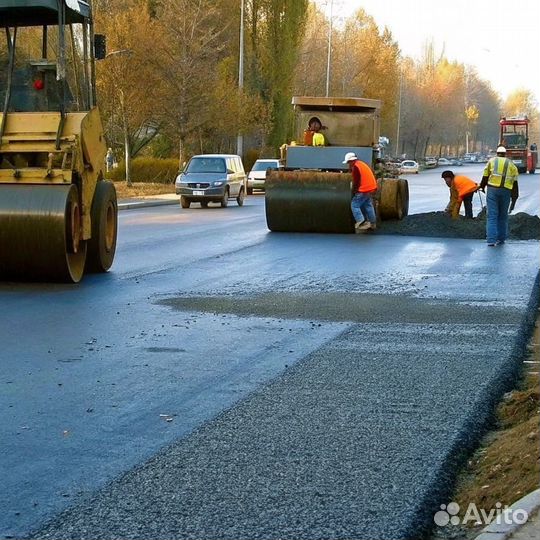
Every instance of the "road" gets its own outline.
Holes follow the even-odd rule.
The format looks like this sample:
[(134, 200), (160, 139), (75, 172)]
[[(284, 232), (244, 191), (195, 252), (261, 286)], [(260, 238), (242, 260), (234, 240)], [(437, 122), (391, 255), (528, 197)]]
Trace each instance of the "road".
[[(265, 228), (263, 197), (255, 196), (239, 207), (182, 210), (177, 205), (121, 212), (117, 259), (109, 275), (87, 276), (79, 286), (39, 284), (0, 284), (2, 361), (0, 365), (0, 439), (2, 443), (0, 536), (47, 538), (153, 538), (347, 538), (393, 540), (414, 538), (431, 525), (433, 512), (446, 501), (461, 451), (471, 448), (481, 434), (492, 405), (511, 384), (538, 296), (538, 242), (509, 242), (503, 249), (489, 250), (482, 241), (382, 236), (276, 234)], [(411, 207), (415, 212), (444, 208), (448, 194), (437, 170), (411, 179)], [(538, 204), (538, 174), (522, 182), (523, 206)]]

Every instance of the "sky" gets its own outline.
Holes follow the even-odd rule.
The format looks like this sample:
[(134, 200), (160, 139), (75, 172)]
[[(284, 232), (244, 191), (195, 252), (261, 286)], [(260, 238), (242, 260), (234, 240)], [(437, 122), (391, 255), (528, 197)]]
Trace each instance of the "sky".
[(540, 104), (540, 0), (446, 0), (316, 0), (328, 16), (333, 1), (333, 20), (338, 24), (361, 7), (373, 17), (381, 30), (385, 25), (389, 28), (400, 47), (403, 55), (419, 59), (422, 54), (422, 49), (427, 40), (433, 39), (437, 53), (444, 49), (446, 58), (474, 66), (482, 78), (489, 81), (503, 99), (516, 88), (523, 87), (532, 91)]

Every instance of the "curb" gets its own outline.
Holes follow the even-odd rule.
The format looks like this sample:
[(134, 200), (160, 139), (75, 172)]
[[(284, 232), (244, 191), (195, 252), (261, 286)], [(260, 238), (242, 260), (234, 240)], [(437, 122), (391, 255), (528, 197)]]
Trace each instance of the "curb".
[[(494, 522), (483, 529), (479, 536), (476, 537), (475, 540), (507, 540), (520, 529), (534, 526), (528, 521), (525, 523), (500, 523)], [(527, 512), (529, 518), (536, 514), (540, 508), (540, 489), (537, 489), (511, 505), (512, 510), (523, 510)]]
[(179, 204), (179, 200), (161, 199), (156, 199), (154, 200), (125, 202), (124, 203), (120, 202), (118, 204), (118, 211), (126, 210), (159, 206), (168, 205)]

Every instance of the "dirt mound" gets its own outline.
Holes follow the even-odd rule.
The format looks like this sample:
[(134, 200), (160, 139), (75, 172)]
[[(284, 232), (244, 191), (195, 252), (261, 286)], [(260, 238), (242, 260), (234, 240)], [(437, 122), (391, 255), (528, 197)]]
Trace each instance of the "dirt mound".
[[(486, 227), (486, 219), (485, 212), (481, 212), (475, 219), (465, 219), (462, 215), (457, 219), (452, 219), (444, 212), (431, 212), (407, 216), (401, 221), (384, 221), (378, 230), (379, 233), (384, 234), (416, 236), (476, 239), (485, 239)], [(540, 218), (524, 213), (518, 213), (509, 217), (509, 239), (520, 240), (540, 239)]]

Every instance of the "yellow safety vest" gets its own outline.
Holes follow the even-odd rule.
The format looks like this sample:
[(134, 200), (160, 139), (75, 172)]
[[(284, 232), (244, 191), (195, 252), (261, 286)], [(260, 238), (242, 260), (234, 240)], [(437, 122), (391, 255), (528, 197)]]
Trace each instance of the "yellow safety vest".
[(325, 144), (325, 139), (323, 134), (319, 133), (314, 133), (313, 136), (313, 146), (324, 146)]
[(517, 181), (519, 173), (516, 166), (514, 164), (509, 158), (501, 157), (494, 157), (489, 160), (483, 172), (483, 176), (489, 176), (488, 185), (495, 187), (503, 187), (511, 190), (515, 182)]

